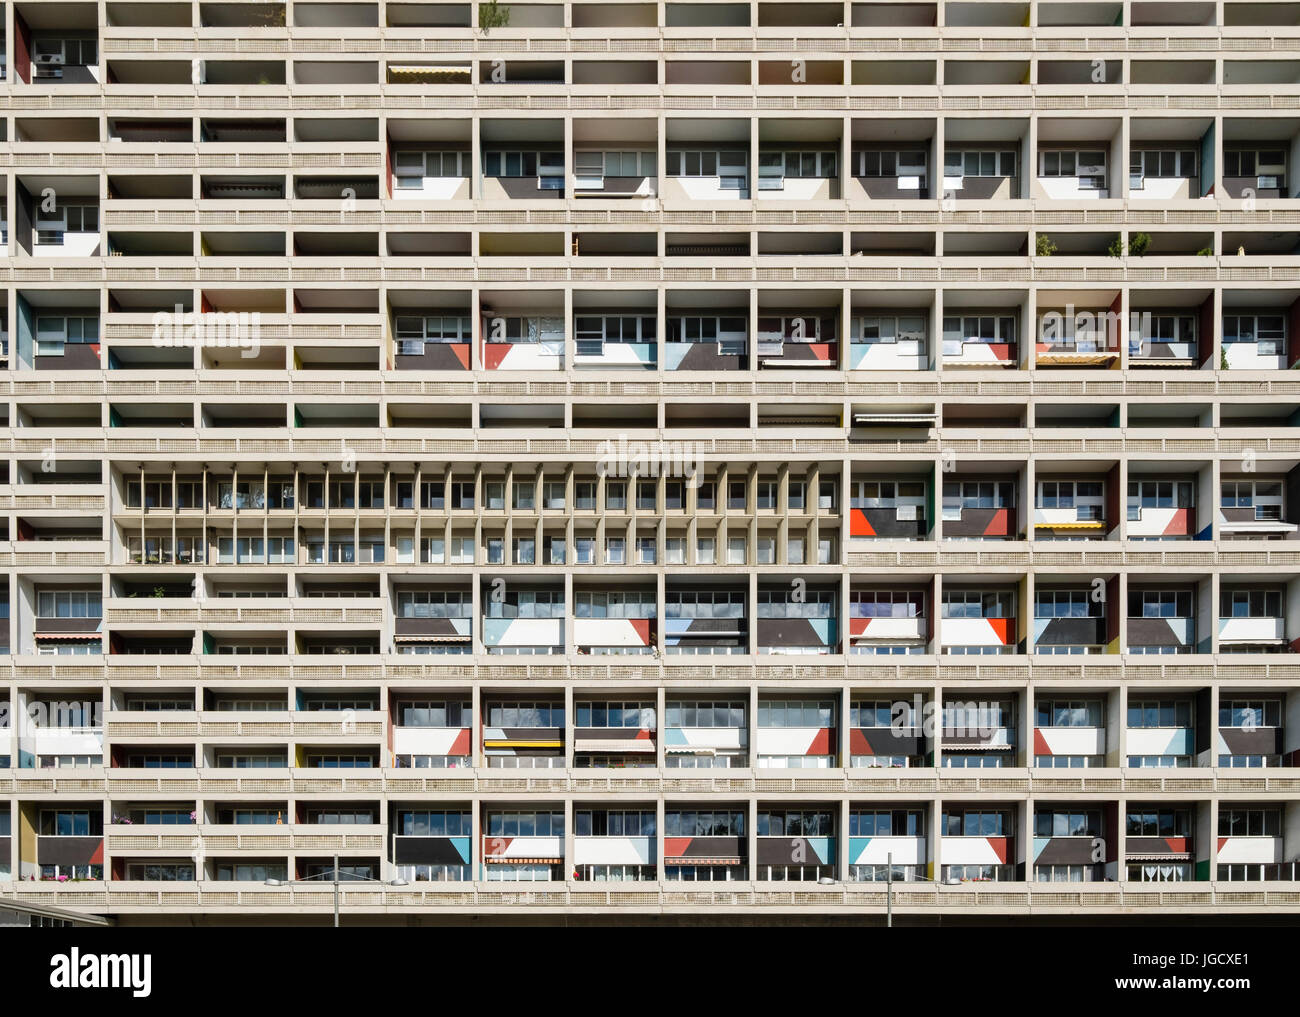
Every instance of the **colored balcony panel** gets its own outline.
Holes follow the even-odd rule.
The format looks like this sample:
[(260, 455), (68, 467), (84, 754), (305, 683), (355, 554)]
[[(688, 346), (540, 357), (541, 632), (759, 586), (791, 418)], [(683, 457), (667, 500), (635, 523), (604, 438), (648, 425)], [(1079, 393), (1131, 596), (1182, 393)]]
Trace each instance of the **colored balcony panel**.
[(929, 365), (928, 316), (921, 314), (879, 314), (855, 313), (850, 321), (848, 367), (853, 370), (927, 370)]
[(838, 764), (837, 733), (835, 723), (835, 703), (830, 700), (792, 699), (760, 699), (758, 710), (757, 749), (759, 767), (780, 768), (828, 768)]
[(747, 766), (749, 742), (746, 704), (740, 700), (671, 699), (667, 701), (664, 736), (665, 764), (668, 768), (727, 768)]
[(1019, 365), (1019, 351), (1017, 343), (1017, 318), (1015, 314), (1000, 313), (996, 314), (947, 314), (943, 320), (942, 350), (944, 367), (1001, 368), (1016, 369)]
[(1016, 501), (1016, 481), (1012, 479), (991, 478), (947, 479), (942, 482), (942, 532), (944, 539), (979, 540), (1015, 540), (1018, 536)]
[(1105, 702), (1100, 699), (1065, 699), (1043, 698), (1035, 701), (1035, 725), (1033, 735), (1034, 766), (1059, 769), (1106, 766)]
[(1137, 540), (1165, 540), (1210, 539), (1210, 528), (1206, 524), (1200, 531), (1196, 502), (1196, 483), (1193, 479), (1137, 478), (1129, 477), (1127, 496), (1127, 538)]
[(775, 654), (826, 654), (838, 652), (839, 638), (836, 614), (839, 590), (784, 586), (778, 589), (759, 589), (756, 610), (756, 623), (759, 652)]

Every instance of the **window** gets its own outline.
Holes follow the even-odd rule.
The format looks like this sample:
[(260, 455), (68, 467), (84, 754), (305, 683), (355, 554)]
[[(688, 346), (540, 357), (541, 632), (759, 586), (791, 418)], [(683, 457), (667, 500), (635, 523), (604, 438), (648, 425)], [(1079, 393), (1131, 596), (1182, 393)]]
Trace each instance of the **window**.
[(1251, 730), (1259, 728), (1275, 728), (1281, 725), (1282, 705), (1280, 700), (1221, 700), (1219, 708), (1219, 727)]
[(744, 150), (695, 150), (669, 149), (666, 154), (666, 177), (716, 177), (721, 190), (743, 190), (747, 185), (748, 152)]
[(727, 559), (727, 564), (734, 565), (742, 565), (746, 564), (746, 538), (743, 536), (733, 536), (728, 538)]
[(496, 344), (527, 344), (540, 343), (562, 346), (565, 338), (564, 319), (549, 316), (541, 317), (513, 317), (493, 317), (485, 320), (485, 341)]
[(1284, 514), (1283, 487), (1282, 481), (1252, 481), (1224, 482), (1221, 487), (1221, 508), (1253, 508), (1255, 521), (1282, 521)]
[(774, 151), (766, 150), (759, 153), (759, 171), (758, 190), (782, 190), (786, 178), (814, 178), (833, 179), (838, 177), (838, 154), (834, 151)]
[(1039, 152), (1039, 177), (1077, 178), (1080, 190), (1106, 190), (1107, 154), (1104, 150), (1051, 150)]
[(393, 168), (397, 189), (422, 189), (424, 178), (458, 178), (470, 176), (472, 154), (467, 151), (395, 151), (393, 155)]
[(666, 340), (670, 343), (716, 343), (720, 354), (741, 355), (747, 351), (748, 331), (747, 319), (742, 316), (710, 317), (688, 316), (669, 316), (666, 322)]
[(1223, 344), (1256, 344), (1258, 355), (1265, 356), (1284, 356), (1287, 336), (1286, 320), (1283, 315), (1226, 315), (1223, 319)]
[(850, 341), (859, 344), (916, 344), (918, 354), (926, 351), (927, 321), (923, 316), (891, 316), (852, 316), (851, 321)]
[(942, 618), (1010, 618), (1014, 616), (1014, 594), (1010, 591), (992, 592), (953, 590), (945, 589), (942, 594)]
[(1101, 728), (1104, 724), (1104, 715), (1103, 704), (1097, 700), (1053, 700), (1049, 699), (1035, 702), (1035, 727)]
[(1130, 153), (1130, 188), (1140, 190), (1144, 188), (1144, 178), (1195, 178), (1197, 174), (1197, 153), (1193, 150), (1135, 150)]
[(968, 177), (1014, 177), (1018, 175), (1018, 163), (1016, 151), (946, 149), (944, 161), (944, 175), (946, 180)]
[(515, 511), (536, 511), (535, 483), (514, 481), (512, 485), (512, 506)]
[(924, 150), (887, 151), (883, 150), (867, 150), (863, 149), (852, 152), (852, 163), (854, 175), (860, 177), (901, 177), (914, 176), (924, 179), (927, 171), (928, 153)]
[(697, 545), (696, 564), (709, 565), (716, 563), (716, 540), (712, 537), (699, 537), (697, 540)]
[(1159, 509), (1174, 508), (1185, 509), (1194, 507), (1194, 485), (1192, 481), (1132, 480), (1128, 483), (1127, 510), (1129, 520), (1139, 520), (1144, 509)]
[(627, 510), (627, 484), (622, 481), (607, 481), (605, 486), (606, 496), (606, 511), (615, 511), (622, 512)]
[(1037, 509), (1074, 509), (1077, 521), (1099, 521), (1104, 519), (1104, 484), (1100, 481), (1042, 481), (1037, 484)]
[(36, 220), (36, 244), (44, 246), (63, 246), (65, 233), (98, 233), (99, 229), (98, 206), (92, 205), (60, 205), (52, 211), (39, 211)]
[(43, 618), (102, 618), (102, 596), (100, 591), (76, 590), (43, 590), (38, 592), (37, 603), (37, 616)]
[(575, 166), (575, 184), (578, 190), (603, 190), (605, 177), (657, 177), (657, 153), (653, 151), (577, 151), (574, 156)]
[(1128, 596), (1128, 618), (1188, 618), (1193, 617), (1194, 590), (1130, 590)]
[(505, 178), (536, 177), (538, 189), (564, 190), (564, 154), (560, 151), (522, 151), (485, 149), (482, 154), (484, 176)]
[(543, 483), (543, 508), (547, 510), (563, 510), (565, 506), (565, 483), (561, 481), (552, 481)]
[(1013, 826), (1010, 814), (996, 811), (986, 811), (967, 810), (959, 812), (945, 812), (942, 817), (943, 836), (966, 836), (989, 837), (1012, 836)]
[(38, 315), (36, 321), (35, 354), (39, 356), (63, 356), (66, 344), (94, 344), (99, 342), (99, 316), (62, 316)]
[(626, 541), (624, 537), (606, 537), (605, 563), (610, 564), (626, 564)]
[(944, 481), (942, 511), (944, 520), (960, 520), (965, 509), (1014, 508), (1014, 483), (999, 481)]
[(1222, 590), (1220, 594), (1220, 618), (1282, 618), (1283, 596), (1282, 590)]
[(60, 809), (42, 809), (40, 813), (40, 836), (100, 836), (103, 832), (103, 815), (101, 810), (58, 808)]
[(1236, 177), (1256, 177), (1255, 187), (1263, 189), (1281, 189), (1285, 187), (1285, 180), (1287, 153), (1285, 149), (1270, 149), (1266, 150), (1231, 150), (1223, 152), (1224, 164), (1223, 174), (1225, 178)]

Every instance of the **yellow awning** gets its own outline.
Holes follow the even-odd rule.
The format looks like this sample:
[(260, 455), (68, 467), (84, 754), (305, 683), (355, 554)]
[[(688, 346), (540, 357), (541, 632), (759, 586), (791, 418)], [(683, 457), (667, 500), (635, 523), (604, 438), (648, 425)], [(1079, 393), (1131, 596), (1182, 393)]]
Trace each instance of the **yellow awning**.
[(1104, 529), (1106, 525), (1105, 521), (1085, 521), (1081, 522), (1036, 522), (1034, 527), (1049, 529), (1071, 529), (1075, 530), (1084, 529)]

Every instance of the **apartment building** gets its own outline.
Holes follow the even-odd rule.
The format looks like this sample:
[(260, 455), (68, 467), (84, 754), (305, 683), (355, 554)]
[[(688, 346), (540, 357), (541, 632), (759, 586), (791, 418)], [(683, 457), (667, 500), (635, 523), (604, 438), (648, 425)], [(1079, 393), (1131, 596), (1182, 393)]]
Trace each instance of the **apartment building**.
[(1300, 912), (1300, 372), (1300, 18), (1296, 0), (1021, 2), (1006, 0), (415, 2), (411, 0), (7, 0), (3, 28), (0, 548), (0, 903), (116, 919), (328, 921), (336, 877), (343, 916), (421, 923), (478, 915), (803, 915), (906, 917)]

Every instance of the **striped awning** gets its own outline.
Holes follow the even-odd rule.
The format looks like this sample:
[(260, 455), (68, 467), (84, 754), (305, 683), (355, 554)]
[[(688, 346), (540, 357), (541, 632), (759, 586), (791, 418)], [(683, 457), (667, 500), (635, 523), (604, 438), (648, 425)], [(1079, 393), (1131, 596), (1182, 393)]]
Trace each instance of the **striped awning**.
[(467, 642), (472, 638), (469, 634), (452, 633), (448, 634), (411, 634), (397, 634), (393, 637), (395, 642), (404, 643), (444, 643)]
[(546, 748), (559, 749), (563, 748), (563, 740), (485, 740), (484, 748)]
[(564, 860), (559, 857), (518, 857), (496, 856), (484, 856), (484, 862), (488, 864), (559, 864)]
[(941, 750), (947, 752), (1003, 751), (1012, 751), (1014, 746), (1007, 744), (950, 744), (941, 742)]
[(1118, 358), (1118, 352), (1074, 353), (1043, 352), (1038, 354), (1038, 361), (1043, 362), (1049, 362), (1063, 364), (1089, 365), (1106, 362)]
[(38, 632), (34, 633), (34, 637), (38, 639), (65, 640), (99, 640), (101, 637), (101, 632)]
[(715, 856), (709, 857), (664, 857), (664, 865), (739, 865), (743, 863), (742, 859), (738, 857)]
[(1191, 854), (1187, 852), (1172, 852), (1161, 854), (1135, 853), (1126, 853), (1126, 860), (1132, 862), (1186, 861), (1191, 859)]
[(709, 747), (685, 746), (666, 746), (665, 751), (670, 754), (687, 755), (716, 755), (716, 749)]
[(466, 84), (470, 81), (471, 74), (470, 68), (465, 66), (429, 66), (407, 65), (389, 65), (388, 73), (391, 78), (402, 78), (425, 81), (454, 81), (462, 78)]

